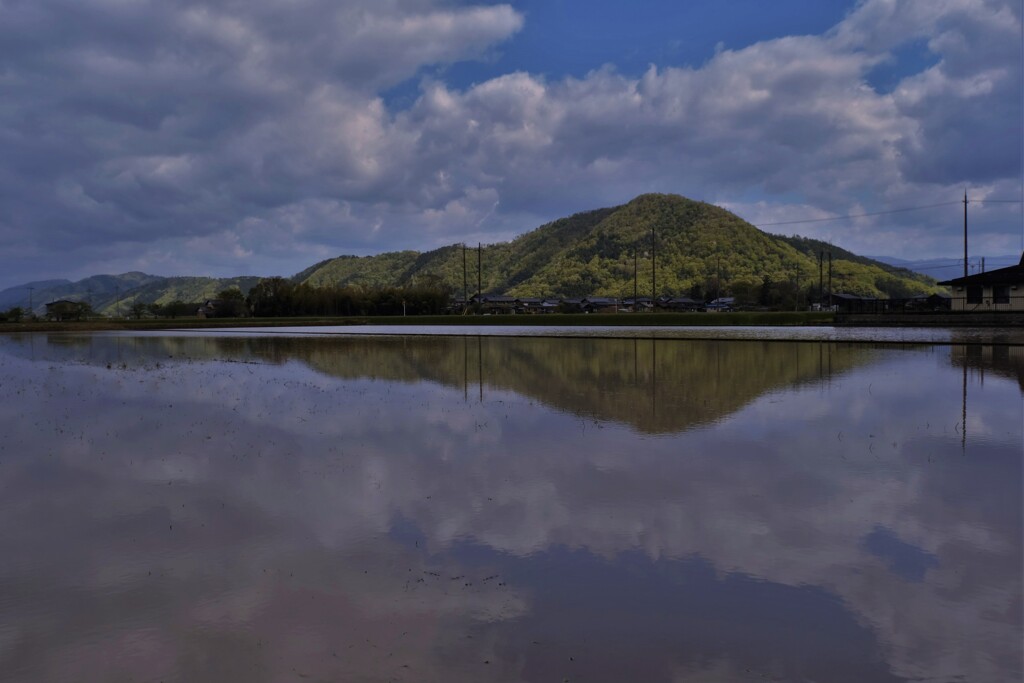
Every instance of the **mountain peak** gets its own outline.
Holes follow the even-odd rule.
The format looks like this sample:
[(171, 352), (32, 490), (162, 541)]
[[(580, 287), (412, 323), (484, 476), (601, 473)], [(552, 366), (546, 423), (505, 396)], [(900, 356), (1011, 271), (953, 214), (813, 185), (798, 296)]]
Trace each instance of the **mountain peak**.
[[(455, 292), (476, 293), (478, 276), (483, 293), (525, 296), (631, 296), (634, 290), (650, 295), (653, 287), (658, 295), (699, 295), (709, 292), (724, 294), (743, 292), (749, 297), (766, 286), (818, 291), (818, 261), (814, 245), (765, 233), (726, 209), (676, 194), (644, 193), (622, 205), (581, 212), (549, 222), (506, 243), (489, 245), (482, 250), (478, 275), (474, 256), (463, 270), (461, 250), (447, 247), (420, 254), (399, 251), (356, 260), (336, 258), (304, 272), (299, 280), (315, 285), (396, 286), (427, 276), (445, 282)], [(833, 261), (833, 290), (880, 297), (935, 292), (935, 281), (842, 251), (846, 258)]]

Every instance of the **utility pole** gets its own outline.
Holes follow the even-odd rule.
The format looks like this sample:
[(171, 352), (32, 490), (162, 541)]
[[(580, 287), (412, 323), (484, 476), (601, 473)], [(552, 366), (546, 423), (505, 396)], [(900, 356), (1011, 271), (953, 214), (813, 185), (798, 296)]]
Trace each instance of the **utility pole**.
[(463, 313), (468, 307), (467, 269), (466, 246), (464, 242), (462, 245), (462, 255), (463, 277), (463, 302), (464, 308)]
[(794, 304), (794, 311), (798, 311), (799, 309), (800, 288), (801, 272), (801, 266), (798, 260), (796, 264), (797, 268), (795, 284), (796, 282), (796, 288)]
[(819, 306), (823, 301), (823, 258), (824, 254), (823, 251), (819, 250), (819, 294), (818, 300)]
[(652, 223), (651, 232), (652, 267), (652, 312), (654, 312), (656, 305), (656, 235), (654, 226)]
[(968, 277), (968, 199), (966, 191), (965, 191), (963, 200), (964, 208), (964, 277)]
[(828, 290), (829, 294), (828, 299), (829, 308), (831, 311), (833, 305), (832, 300), (832, 253), (830, 250), (828, 253)]
[(981, 258), (981, 273), (985, 273), (985, 258), (983, 255)]
[(636, 312), (638, 305), (637, 299), (638, 297), (638, 246), (636, 243), (634, 246), (634, 301), (633, 308)]
[(477, 294), (478, 300), (482, 293), (482, 244), (478, 241), (478, 271)]
[[(721, 277), (720, 256), (720, 252), (716, 254), (716, 299), (721, 299)], [(723, 302), (719, 301), (719, 305)]]

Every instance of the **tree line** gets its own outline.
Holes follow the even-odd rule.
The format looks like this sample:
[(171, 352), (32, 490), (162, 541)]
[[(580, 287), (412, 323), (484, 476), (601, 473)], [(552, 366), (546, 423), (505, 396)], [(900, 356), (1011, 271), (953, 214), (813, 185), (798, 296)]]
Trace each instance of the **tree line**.
[(305, 283), (298, 284), (281, 277), (265, 278), (252, 288), (245, 299), (249, 313), (257, 317), (304, 316), (401, 315), (426, 315), (443, 313), (448, 309), (451, 293), (449, 289), (434, 279), (425, 283), (394, 287), (321, 286), (315, 287)]

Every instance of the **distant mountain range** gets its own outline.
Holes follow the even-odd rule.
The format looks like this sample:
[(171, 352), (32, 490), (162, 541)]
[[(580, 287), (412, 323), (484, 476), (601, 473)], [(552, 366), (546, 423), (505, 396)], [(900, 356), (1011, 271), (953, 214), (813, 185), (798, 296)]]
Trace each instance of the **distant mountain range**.
[[(874, 260), (929, 276), (939, 281), (943, 281), (963, 276), (963, 259), (938, 259), (908, 260), (882, 256), (872, 256)], [(1020, 255), (984, 256), (984, 267), (986, 271), (1010, 266), (1018, 264), (1020, 260)], [(970, 266), (969, 274), (981, 273), (982, 257), (972, 257), (968, 258)]]
[[(371, 287), (431, 283), (444, 284), (456, 292), (476, 293), (478, 278), (483, 293), (554, 297), (613, 296), (650, 295), (654, 285), (658, 294), (705, 296), (761, 287), (769, 283), (790, 283), (807, 291), (828, 283), (827, 253), (832, 253), (832, 289), (866, 296), (897, 297), (939, 291), (932, 272), (912, 272), (918, 263), (860, 256), (816, 240), (767, 234), (723, 208), (675, 195), (646, 194), (620, 206), (584, 212), (548, 223), (507, 243), (490, 244), (479, 250), (453, 245), (426, 252), (402, 251), (363, 257), (341, 256), (314, 264), (291, 278), (297, 284)], [(124, 313), (132, 303), (200, 302), (234, 286), (246, 294), (261, 278), (162, 277), (135, 272), (118, 275), (96, 275), (76, 282), (53, 280), (33, 282), (0, 291), (0, 311), (15, 306), (27, 307), (30, 294), (36, 312), (44, 312), (46, 302), (61, 299), (89, 301), (97, 312), (108, 314)]]
[(61, 299), (89, 302), (95, 311), (108, 315), (125, 314), (134, 302), (166, 304), (176, 300), (186, 302), (198, 302), (215, 297), (219, 291), (237, 286), (245, 293), (259, 281), (259, 277), (214, 278), (204, 277), (161, 277), (138, 272), (130, 272), (118, 275), (96, 275), (74, 282), (67, 280), (50, 280), (31, 282), (0, 291), (0, 310), (7, 310), (18, 305), (27, 310), (31, 299), (33, 310), (38, 314), (45, 313), (45, 303)]

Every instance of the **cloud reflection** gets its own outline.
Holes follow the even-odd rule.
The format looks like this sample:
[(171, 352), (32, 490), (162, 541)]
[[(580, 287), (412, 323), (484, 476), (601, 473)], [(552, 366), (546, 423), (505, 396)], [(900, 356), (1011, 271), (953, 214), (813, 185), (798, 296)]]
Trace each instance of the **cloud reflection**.
[[(1020, 668), (1021, 533), (1020, 392), (1015, 382), (970, 376), (971, 410), (1003, 428), (969, 433), (966, 452), (960, 447), (961, 377), (946, 348), (835, 350), (846, 372), (770, 384), (759, 397), (724, 382), (664, 382), (658, 406), (706, 395), (710, 404), (736, 406), (733, 412), (690, 422), (688, 431), (658, 432), (633, 386), (592, 368), (577, 346), (571, 356), (596, 377), (579, 409), (544, 398), (574, 395), (572, 386), (515, 388), (516, 367), (485, 388), (483, 401), (438, 369), (463, 366), (462, 346), (405, 340), (377, 366), (367, 346), (291, 345), (262, 340), (259, 352), (196, 341), (134, 344), (99, 337), (59, 358), (10, 339), (0, 347), (0, 375), (9, 398), (1, 403), (0, 483), (5, 494), (0, 529), (0, 593), (6, 597), (0, 628), (0, 668), (16, 681), (133, 676), (198, 680), (279, 680), (300, 676), (357, 680), (539, 680), (557, 676), (619, 681), (630, 668), (647, 680), (696, 679), (703, 668), (728, 681), (758, 674), (811, 680), (1010, 679)], [(781, 367), (809, 356), (784, 345), (733, 343), (717, 350), (725, 367)], [(894, 563), (892, 554), (911, 548), (930, 559), (922, 577)], [(490, 339), (496, 357), (515, 357), (525, 346)], [(541, 354), (557, 358), (564, 340), (537, 340)], [(597, 407), (632, 403), (634, 415), (598, 413)], [(689, 342), (686, 355), (706, 358), (700, 344)], [(630, 349), (610, 343), (612, 357)]]

